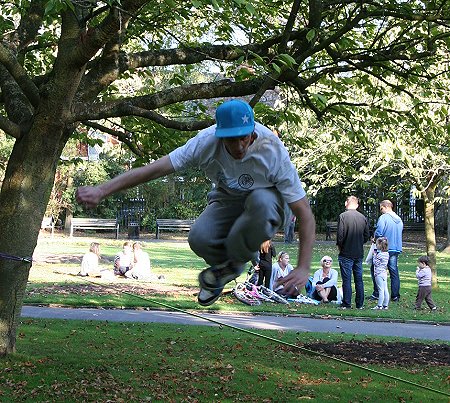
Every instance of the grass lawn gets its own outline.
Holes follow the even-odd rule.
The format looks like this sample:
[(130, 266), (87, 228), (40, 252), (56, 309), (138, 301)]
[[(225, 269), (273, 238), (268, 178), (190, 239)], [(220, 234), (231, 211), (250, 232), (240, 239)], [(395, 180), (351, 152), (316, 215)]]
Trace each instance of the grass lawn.
[[(70, 238), (59, 236), (52, 239), (47, 236), (41, 236), (35, 254), (36, 261), (31, 269), (25, 304), (53, 304), (69, 306), (116, 307), (132, 308), (137, 307), (158, 308), (152, 301), (173, 305), (179, 308), (223, 312), (245, 312), (283, 314), (329, 315), (343, 317), (353, 316), (405, 320), (423, 320), (437, 322), (450, 322), (448, 309), (450, 297), (449, 289), (450, 281), (450, 254), (438, 254), (438, 272), (439, 288), (433, 291), (433, 298), (438, 307), (437, 312), (430, 312), (424, 303), (422, 311), (416, 311), (412, 309), (417, 291), (417, 282), (415, 275), (417, 256), (424, 254), (424, 248), (419, 244), (406, 244), (403, 252), (399, 259), (399, 266), (401, 282), (401, 299), (399, 303), (391, 303), (388, 311), (373, 311), (369, 309), (376, 304), (366, 299), (364, 310), (339, 310), (337, 306), (332, 304), (315, 306), (300, 304), (283, 305), (266, 303), (255, 307), (249, 307), (239, 302), (229, 294), (224, 295), (217, 303), (207, 308), (202, 308), (197, 304), (195, 294), (198, 290), (197, 275), (204, 266), (204, 262), (191, 251), (185, 241), (166, 241), (144, 240), (144, 249), (151, 257), (153, 273), (165, 275), (165, 283), (142, 283), (132, 280), (119, 280), (106, 284), (96, 279), (92, 280), (102, 285), (96, 287), (79, 277), (73, 276), (79, 271), (81, 257), (88, 249), (89, 243), (95, 240), (101, 244), (102, 266), (111, 269), (114, 256), (121, 248), (123, 241), (106, 238), (78, 237)], [(333, 266), (338, 270), (336, 248), (333, 242), (321, 242), (315, 244), (312, 271), (320, 268), (319, 259), (326, 254), (334, 258)], [(291, 262), (295, 264), (297, 253), (295, 246), (275, 243), (277, 251), (286, 250), (291, 254)], [(365, 295), (370, 295), (372, 290), (369, 267), (364, 266)], [(244, 273), (240, 279), (246, 279)], [(231, 283), (228, 292), (233, 287)]]
[[(440, 402), (449, 402), (448, 359), (449, 343), (419, 343), (404, 339), (361, 337), (353, 335), (258, 331), (271, 339), (224, 327), (82, 321), (22, 319), (17, 336), (17, 353), (0, 359), (0, 401), (49, 402), (146, 402), (294, 402), (299, 401)], [(400, 260), (402, 300), (387, 311), (372, 311), (368, 302), (364, 311), (354, 310), (340, 311), (331, 304), (318, 306), (265, 304), (258, 307), (249, 307), (226, 295), (210, 308), (200, 308), (196, 302), (197, 276), (205, 264), (191, 252), (186, 242), (146, 241), (144, 249), (151, 255), (153, 272), (166, 276), (165, 283), (142, 284), (135, 281), (117, 280), (110, 284), (91, 284), (74, 275), (79, 271), (81, 258), (93, 240), (100, 242), (103, 268), (111, 268), (114, 255), (120, 250), (123, 240), (83, 237), (71, 239), (59, 236), (40, 238), (30, 276), (25, 303), (72, 306), (139, 307), (157, 307), (152, 300), (186, 309), (223, 312), (262, 312), (280, 314), (383, 317), (387, 319), (413, 319), (448, 323), (450, 255), (438, 256), (439, 287), (432, 296), (440, 309), (436, 312), (411, 310), (418, 285), (414, 276), (416, 257), (424, 252), (417, 246), (408, 246)], [(331, 242), (318, 242), (314, 250), (313, 269), (319, 268), (319, 259), (326, 253), (336, 260), (336, 250)], [(370, 288), (370, 274), (366, 267), (364, 279), (368, 295)], [(288, 250), (295, 263), (296, 249), (289, 245)], [(280, 243), (276, 245), (278, 252), (286, 246)], [(336, 353), (336, 359), (326, 357)]]
[(395, 362), (402, 350), (381, 361), (368, 359), (362, 366), (435, 390), (432, 391), (341, 362), (330, 359), (322, 355), (313, 355), (295, 347), (314, 344), (338, 346), (346, 342), (349, 346), (377, 342), (385, 350), (392, 339), (376, 339), (343, 335), (297, 334), (290, 332), (263, 331), (262, 334), (290, 344), (283, 344), (226, 328), (162, 324), (120, 323), (26, 319), (20, 325), (17, 346), (18, 353), (0, 360), (0, 401), (5, 402), (80, 402), (84, 401), (107, 402), (291, 402), (306, 400), (317, 402), (332, 401), (361, 402), (447, 402), (450, 395), (448, 380), (448, 366), (430, 361), (416, 362), (415, 355), (433, 345), (416, 344), (412, 352), (415, 360), (406, 365)]

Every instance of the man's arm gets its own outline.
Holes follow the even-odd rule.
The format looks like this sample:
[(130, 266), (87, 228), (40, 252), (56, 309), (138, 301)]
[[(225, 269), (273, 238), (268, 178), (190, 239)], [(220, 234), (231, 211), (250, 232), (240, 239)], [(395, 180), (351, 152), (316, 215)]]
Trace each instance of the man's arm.
[(83, 204), (89, 208), (94, 208), (105, 198), (122, 190), (127, 189), (174, 172), (174, 168), (168, 155), (163, 157), (152, 163), (142, 167), (132, 169), (108, 181), (96, 186), (79, 187), (76, 192), (76, 199), (78, 203)]
[(298, 262), (294, 270), (288, 275), (278, 281), (278, 284), (284, 284), (284, 288), (288, 294), (289, 293), (301, 288), (307, 283), (309, 277), (313, 248), (315, 240), (315, 220), (306, 196), (298, 201), (290, 204), (289, 205), (292, 211), (298, 220), (299, 229), (298, 233), (299, 237)]
[(337, 223), (336, 242), (337, 247), (339, 252), (341, 252), (343, 246), (345, 235), (346, 230), (344, 220), (342, 215), (339, 215)]
[(375, 240), (380, 237), (383, 236), (385, 230), (384, 227), (384, 220), (382, 217), (384, 216), (380, 216), (377, 222), (376, 228), (374, 234), (374, 238)]
[(369, 224), (367, 218), (365, 221), (364, 238), (364, 243), (366, 243), (370, 238), (370, 229)]

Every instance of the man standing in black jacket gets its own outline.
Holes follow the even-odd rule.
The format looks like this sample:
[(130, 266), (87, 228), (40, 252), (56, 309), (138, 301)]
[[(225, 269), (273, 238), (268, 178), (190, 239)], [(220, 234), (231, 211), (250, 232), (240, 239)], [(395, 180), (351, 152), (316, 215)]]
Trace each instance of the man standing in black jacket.
[(362, 276), (362, 261), (364, 254), (363, 245), (369, 240), (370, 236), (369, 226), (366, 217), (357, 210), (359, 203), (358, 198), (354, 196), (349, 196), (345, 203), (346, 211), (339, 215), (337, 230), (337, 244), (339, 251), (338, 260), (340, 268), (342, 280), (343, 296), (341, 307), (345, 309), (351, 308), (352, 290), (351, 278), (352, 272), (355, 284), (355, 301), (357, 309), (362, 309), (364, 301), (364, 288)]

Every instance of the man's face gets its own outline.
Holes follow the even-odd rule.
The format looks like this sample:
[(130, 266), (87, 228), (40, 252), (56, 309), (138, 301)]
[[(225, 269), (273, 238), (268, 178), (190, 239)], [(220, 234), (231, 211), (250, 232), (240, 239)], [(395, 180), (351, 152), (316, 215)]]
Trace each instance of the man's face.
[(229, 154), (235, 159), (242, 159), (246, 154), (249, 147), (253, 142), (256, 136), (253, 132), (252, 134), (245, 136), (241, 137), (237, 137), (223, 138), (224, 145)]

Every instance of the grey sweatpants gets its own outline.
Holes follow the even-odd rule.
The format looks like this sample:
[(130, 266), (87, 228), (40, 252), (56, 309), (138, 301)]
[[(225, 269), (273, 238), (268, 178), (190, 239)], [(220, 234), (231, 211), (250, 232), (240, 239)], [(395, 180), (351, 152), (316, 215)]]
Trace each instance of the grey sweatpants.
[(208, 194), (208, 206), (196, 220), (190, 231), (188, 240), (191, 248), (197, 255), (203, 258), (209, 266), (218, 265), (230, 261), (242, 265), (255, 258), (262, 242), (273, 238), (277, 231), (284, 221), (283, 200), (281, 194), (274, 188), (255, 190), (243, 196), (235, 193), (230, 194), (220, 188), (214, 190)]

